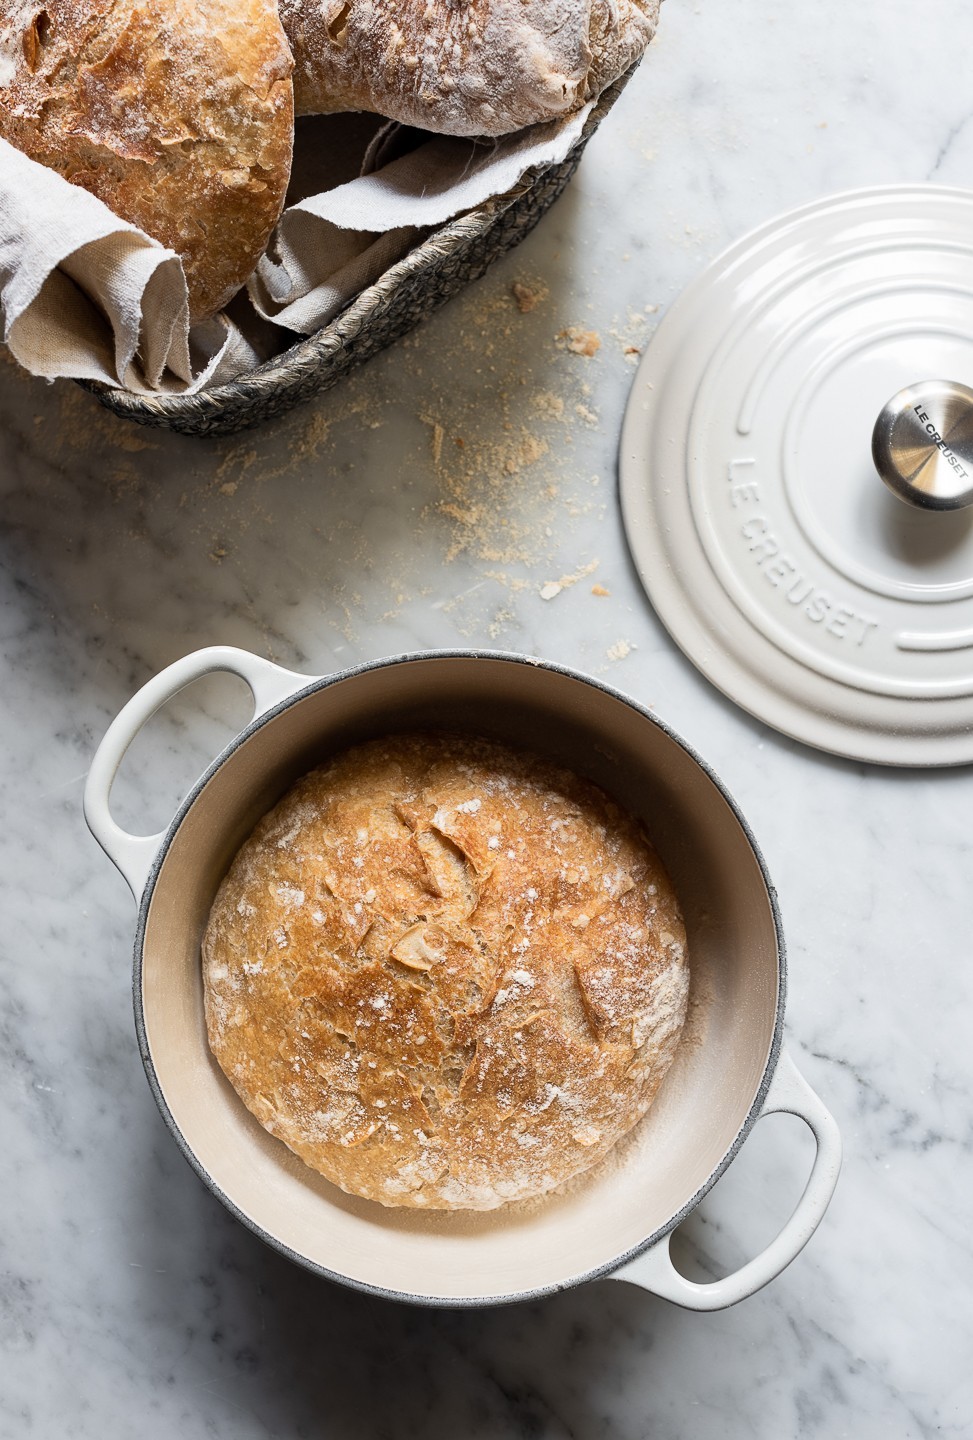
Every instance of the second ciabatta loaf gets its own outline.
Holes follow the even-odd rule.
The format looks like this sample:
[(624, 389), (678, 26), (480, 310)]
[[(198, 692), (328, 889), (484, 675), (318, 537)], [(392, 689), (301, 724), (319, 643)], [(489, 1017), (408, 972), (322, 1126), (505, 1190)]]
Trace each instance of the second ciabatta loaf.
[(298, 113), (327, 113), (344, 110), (372, 111), (429, 131), (460, 136), (498, 136), (567, 114), (598, 94), (637, 60), (653, 36), (660, 0), (280, 0), (280, 14), (295, 57), (295, 96)]
[(688, 980), (684, 924), (667, 874), (636, 821), (590, 784), (538, 757), (476, 738), (424, 733), (371, 742), (344, 753), (298, 782), (244, 843), (217, 895), (201, 947), (209, 1045), (239, 1096), (261, 1123), (307, 1163), (348, 1192), (392, 1206), (483, 1210), (544, 1194), (594, 1165), (647, 1111), (674, 1056), (686, 1011)]
[(0, 137), (95, 195), (119, 216), (178, 254), (184, 262), (191, 319), (202, 319), (219, 311), (255, 268), (282, 209), (290, 171), (293, 137), (292, 60), (273, 0), (11, 0), (0, 0)]

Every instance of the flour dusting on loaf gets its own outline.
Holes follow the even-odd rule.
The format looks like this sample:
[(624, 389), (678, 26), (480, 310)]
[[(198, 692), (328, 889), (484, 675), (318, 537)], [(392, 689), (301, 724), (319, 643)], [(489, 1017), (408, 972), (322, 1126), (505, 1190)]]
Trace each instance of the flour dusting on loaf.
[(119, 216), (181, 256), (186, 273), (191, 317), (196, 320), (216, 313), (253, 271), (282, 209), (290, 170), (293, 141), (292, 59), (273, 0), (0, 0), (0, 137), (98, 197)]
[(280, 14), (295, 56), (295, 93), (298, 113), (326, 113), (345, 110), (373, 111), (426, 130), (461, 136), (498, 136), (569, 113), (597, 95), (639, 58), (655, 32), (659, 0), (280, 0)]
[(688, 974), (684, 926), (670, 880), (639, 825), (593, 785), (530, 754), (468, 736), (420, 733), (370, 742), (345, 752), (302, 779), (261, 822), (237, 855), (216, 897), (201, 948), (209, 1045), (244, 1102), (261, 1123), (311, 1166), (348, 1192), (391, 1205), (485, 1210), (543, 1194), (597, 1163), (648, 1110), (675, 1052), (686, 1013)]

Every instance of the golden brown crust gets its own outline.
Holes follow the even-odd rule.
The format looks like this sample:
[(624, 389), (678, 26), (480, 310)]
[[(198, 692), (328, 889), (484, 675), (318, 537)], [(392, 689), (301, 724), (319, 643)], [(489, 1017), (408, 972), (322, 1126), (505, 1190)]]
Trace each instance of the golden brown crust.
[(314, 1168), (347, 1191), (391, 1205), (484, 1209), (544, 1193), (595, 1163), (646, 1112), (673, 1057), (685, 1015), (688, 978), (683, 922), (667, 875), (638, 826), (592, 785), (533, 756), (468, 737), (422, 735), (390, 738), (354, 748), (302, 779), (258, 826), (235, 859), (214, 903), (202, 947), (207, 1028), (211, 1047), (232, 1084), (259, 1121)]
[(0, 0), (0, 135), (33, 158), (96, 195), (116, 213), (183, 257), (193, 320), (217, 312), (253, 271), (282, 209), (290, 169), (293, 134), (292, 59), (272, 0)]
[(596, 95), (638, 58), (655, 33), (659, 0), (280, 0), (281, 17), (295, 56), (295, 92), (298, 114), (368, 109), (410, 125), (445, 134), (497, 136), (571, 112)]

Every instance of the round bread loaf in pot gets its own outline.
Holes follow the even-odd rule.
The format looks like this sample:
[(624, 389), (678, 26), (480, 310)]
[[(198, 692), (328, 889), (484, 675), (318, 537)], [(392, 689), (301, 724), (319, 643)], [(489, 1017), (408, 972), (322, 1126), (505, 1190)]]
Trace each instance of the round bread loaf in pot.
[(297, 782), (243, 845), (218, 893), (202, 945), (207, 1026), (211, 1049), (249, 1110), (308, 1164), (348, 1192), (392, 1206), (484, 1210), (545, 1194), (597, 1163), (645, 1115), (672, 1061), (685, 1016), (689, 984), (683, 923), (670, 880), (639, 825), (597, 788), (535, 754), (473, 737), (428, 733), (380, 739), (342, 754)]

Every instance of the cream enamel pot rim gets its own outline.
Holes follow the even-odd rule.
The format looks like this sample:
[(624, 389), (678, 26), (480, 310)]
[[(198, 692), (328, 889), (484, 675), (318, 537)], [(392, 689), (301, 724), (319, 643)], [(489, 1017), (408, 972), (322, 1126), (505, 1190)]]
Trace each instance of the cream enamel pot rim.
[[(231, 647), (213, 647), (185, 656), (149, 681), (118, 714), (94, 756), (84, 796), (88, 826), (127, 881), (139, 906), (134, 962), (135, 1018), (145, 1071), (165, 1122), (192, 1167), (235, 1216), (278, 1250), (318, 1274), (388, 1298), (442, 1306), (478, 1306), (533, 1298), (602, 1276), (626, 1280), (693, 1310), (719, 1310), (755, 1292), (793, 1261), (822, 1220), (837, 1181), (842, 1146), (835, 1121), (781, 1048), (785, 979), (784, 948), (776, 899), (748, 825), (716, 776), (662, 721), (616, 691), (570, 670), (522, 656), (483, 651), (429, 651), (371, 663), (330, 676), (308, 677)], [(421, 727), (466, 729), (529, 746), (582, 771), (643, 818), (680, 895), (689, 934), (692, 993), (685, 1038), (649, 1115), (613, 1158), (562, 1194), (533, 1205), (483, 1213), (389, 1209), (346, 1195), (307, 1168), (245, 1110), (209, 1052), (203, 1020), (199, 943), (215, 890), (243, 839), (292, 782), (329, 752), (373, 735)], [(670, 1262), (668, 1238), (729, 1164), (758, 1118), (777, 1111), (795, 1114), (811, 1128), (816, 1147), (809, 1180), (793, 1214), (769, 1246), (740, 1270), (709, 1284), (691, 1283)], [(112, 782), (126, 750), (152, 714), (193, 680), (220, 670), (242, 677), (254, 695), (254, 717), (194, 785), (166, 831), (148, 837), (129, 834), (113, 820), (108, 806)]]

